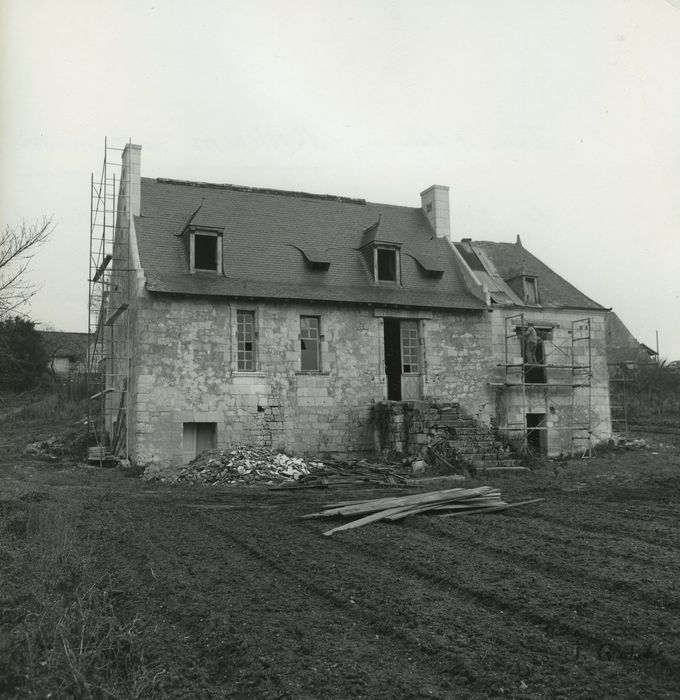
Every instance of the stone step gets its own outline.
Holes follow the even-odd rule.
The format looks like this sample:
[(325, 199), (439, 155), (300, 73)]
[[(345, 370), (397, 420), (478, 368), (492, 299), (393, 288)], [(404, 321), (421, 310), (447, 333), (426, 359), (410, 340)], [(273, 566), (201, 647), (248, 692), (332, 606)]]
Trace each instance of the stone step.
[(482, 433), (480, 433), (478, 429), (470, 427), (456, 428), (451, 428), (444, 426), (436, 426), (433, 430), (441, 432), (448, 436), (470, 436), (485, 435)]
[(492, 471), (504, 469), (507, 470), (528, 470), (528, 468), (519, 466), (518, 460), (512, 459), (500, 459), (495, 462), (487, 461), (471, 461), (470, 464), (479, 471)]
[(451, 428), (472, 428), (479, 429), (479, 427), (475, 420), (459, 418), (454, 419), (444, 418), (437, 419), (439, 420), (432, 421), (432, 425), (440, 425), (445, 426)]
[(459, 452), (457, 455), (458, 458), (466, 461), (484, 461), (486, 462), (501, 459), (505, 459), (505, 457), (497, 452), (490, 452), (486, 453), (480, 452)]

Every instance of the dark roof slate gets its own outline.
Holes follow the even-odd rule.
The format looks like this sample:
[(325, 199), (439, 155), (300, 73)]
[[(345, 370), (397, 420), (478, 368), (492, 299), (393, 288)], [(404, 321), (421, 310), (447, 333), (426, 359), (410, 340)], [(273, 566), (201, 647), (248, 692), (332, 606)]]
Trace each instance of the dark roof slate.
[(506, 282), (522, 274), (538, 277), (540, 307), (560, 308), (590, 309), (603, 311), (607, 309), (585, 295), (524, 248), (521, 244), (511, 243), (480, 241), (474, 241), (472, 246), (481, 248), (493, 264), (499, 274)]
[[(268, 298), (440, 308), (483, 309), (485, 305), (467, 290), (455, 255), (446, 240), (434, 238), (428, 221), (420, 209), (374, 203), (338, 197), (142, 178), (141, 216), (135, 218), (139, 252), (149, 291), (176, 294)], [(186, 245), (175, 234), (193, 212), (191, 227), (199, 231), (201, 227), (223, 228), (223, 275), (207, 272), (190, 273)], [(364, 242), (364, 231), (379, 221), (380, 240), (401, 245), (401, 285), (376, 285), (359, 249)], [(444, 271), (441, 279), (426, 277), (413, 256), (437, 259)], [(323, 251), (330, 265), (327, 270), (315, 269), (307, 264), (301, 251)]]
[(641, 364), (649, 364), (655, 362), (645, 350), (646, 346), (637, 341), (615, 312), (608, 312), (605, 317), (606, 352), (608, 364), (624, 364), (628, 363)]

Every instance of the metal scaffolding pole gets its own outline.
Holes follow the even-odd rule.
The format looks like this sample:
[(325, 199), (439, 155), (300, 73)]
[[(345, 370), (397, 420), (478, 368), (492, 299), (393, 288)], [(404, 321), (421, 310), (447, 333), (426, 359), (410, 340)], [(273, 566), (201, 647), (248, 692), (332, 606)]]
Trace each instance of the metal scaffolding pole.
[(105, 138), (103, 163), (99, 181), (91, 175), (90, 196), (90, 226), (88, 292), (88, 328), (90, 340), (88, 350), (88, 440), (90, 461), (102, 464), (107, 460), (127, 458), (128, 453), (128, 407), (129, 359), (130, 231), (130, 196), (129, 175), (121, 162), (113, 158), (113, 153), (120, 153), (122, 149), (110, 147)]

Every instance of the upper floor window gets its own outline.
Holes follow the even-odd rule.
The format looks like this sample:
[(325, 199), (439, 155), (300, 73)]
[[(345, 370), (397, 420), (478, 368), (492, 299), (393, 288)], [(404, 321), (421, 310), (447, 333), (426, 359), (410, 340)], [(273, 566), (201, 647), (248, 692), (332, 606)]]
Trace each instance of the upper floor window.
[(374, 249), (374, 277), (377, 282), (384, 282), (400, 284), (400, 271), (399, 248), (382, 247), (376, 246)]
[(300, 316), (301, 371), (306, 372), (321, 372), (321, 347), (320, 318), (317, 316)]
[(538, 281), (536, 277), (524, 276), (523, 280), (524, 294), (524, 302), (530, 304), (539, 304)]
[(221, 273), (222, 269), (222, 241), (221, 237), (215, 233), (195, 231), (191, 235), (191, 252), (192, 272), (197, 271), (209, 271)]
[(256, 340), (255, 313), (252, 311), (247, 311), (237, 310), (237, 331), (236, 335), (237, 347), (237, 371), (256, 371)]

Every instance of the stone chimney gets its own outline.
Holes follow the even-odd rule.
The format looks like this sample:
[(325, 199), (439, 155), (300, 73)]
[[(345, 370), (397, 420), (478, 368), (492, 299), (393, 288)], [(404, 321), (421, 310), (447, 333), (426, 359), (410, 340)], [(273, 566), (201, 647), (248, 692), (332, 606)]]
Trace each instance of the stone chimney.
[(451, 240), (450, 213), (449, 200), (449, 186), (433, 185), (421, 193), (421, 206), (423, 211), (427, 217), (437, 237), (444, 237)]
[(141, 145), (128, 143), (125, 147), (122, 156), (121, 186), (120, 195), (125, 198), (129, 197), (130, 213), (134, 216), (139, 216), (141, 212)]

